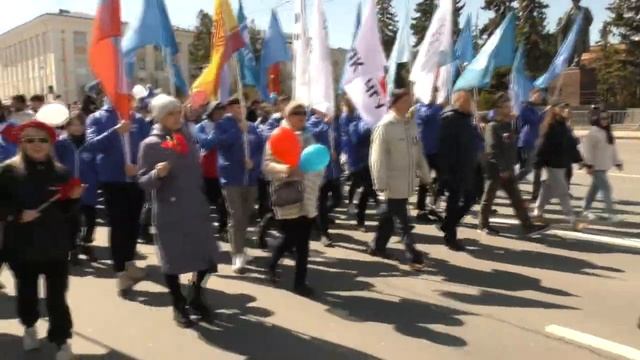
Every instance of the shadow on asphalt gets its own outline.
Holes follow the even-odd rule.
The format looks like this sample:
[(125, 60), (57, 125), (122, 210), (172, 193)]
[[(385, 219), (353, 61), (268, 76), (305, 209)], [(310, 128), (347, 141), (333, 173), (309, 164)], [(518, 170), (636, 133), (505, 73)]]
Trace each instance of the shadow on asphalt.
[(517, 296), (482, 289), (476, 294), (469, 294), (447, 291), (440, 292), (440, 295), (446, 298), (460, 302), (472, 305), (496, 307), (525, 308), (552, 309), (575, 310), (580, 310), (577, 308), (549, 302)]

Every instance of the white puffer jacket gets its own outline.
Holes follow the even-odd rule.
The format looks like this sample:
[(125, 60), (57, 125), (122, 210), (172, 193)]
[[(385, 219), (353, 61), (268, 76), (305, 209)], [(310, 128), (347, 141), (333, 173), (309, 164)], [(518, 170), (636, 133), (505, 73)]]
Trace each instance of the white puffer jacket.
[(588, 134), (584, 139), (582, 143), (582, 151), (585, 164), (594, 170), (599, 171), (609, 171), (613, 166), (622, 165), (622, 162), (618, 155), (617, 149), (614, 141), (614, 144), (609, 144), (607, 140), (607, 132), (603, 129), (593, 125)]

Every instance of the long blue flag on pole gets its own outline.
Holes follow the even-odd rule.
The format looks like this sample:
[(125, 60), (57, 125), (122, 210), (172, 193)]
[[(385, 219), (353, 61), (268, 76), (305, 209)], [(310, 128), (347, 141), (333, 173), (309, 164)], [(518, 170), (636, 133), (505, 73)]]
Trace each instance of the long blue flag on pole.
[(409, 16), (407, 11), (398, 31), (395, 43), (387, 63), (388, 65), (388, 71), (386, 80), (387, 84), (387, 93), (391, 94), (395, 86), (395, 81), (398, 64), (411, 62), (411, 50), (412, 50), (410, 29), (409, 24)]
[(240, 1), (237, 13), (237, 21), (240, 27), (241, 33), (245, 41), (246, 46), (237, 53), (239, 65), (241, 70), (240, 72), (242, 84), (246, 86), (257, 86), (258, 82), (257, 64), (251, 47), (249, 31), (249, 26), (243, 8), (242, 1)]
[(281, 62), (286, 62), (291, 61), (291, 55), (288, 47), (287, 40), (283, 32), (275, 10), (272, 10), (270, 24), (265, 36), (263, 43), (260, 62), (260, 71), (259, 88), (263, 99), (269, 99), (268, 85), (269, 73), (269, 67), (274, 64)]
[(582, 23), (584, 18), (584, 10), (582, 10), (572, 28), (569, 34), (562, 44), (550, 66), (546, 73), (537, 79), (534, 84), (535, 87), (543, 89), (548, 88), (552, 81), (564, 71), (568, 67), (570, 59), (573, 54), (578, 36), (578, 33), (582, 27)]
[(515, 114), (519, 114), (524, 103), (526, 102), (533, 87), (532, 81), (526, 73), (525, 66), (525, 61), (526, 59), (524, 46), (521, 44), (518, 49), (513, 65), (511, 74), (509, 91), (512, 103), (512, 107)]

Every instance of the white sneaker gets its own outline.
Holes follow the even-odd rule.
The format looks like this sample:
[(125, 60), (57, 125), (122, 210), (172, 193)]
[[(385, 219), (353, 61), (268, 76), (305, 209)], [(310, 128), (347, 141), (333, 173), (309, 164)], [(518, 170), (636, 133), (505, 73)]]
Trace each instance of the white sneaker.
[(622, 222), (623, 220), (620, 216), (611, 214), (612, 215), (608, 215), (606, 218), (608, 222), (615, 223)]
[(135, 280), (141, 280), (145, 278), (147, 274), (147, 272), (145, 268), (138, 267), (136, 266), (134, 261), (133, 261), (126, 263), (126, 272), (130, 278), (134, 279)]
[(252, 256), (245, 250), (244, 254), (243, 255), (243, 266), (250, 262), (254, 260), (254, 257)]
[(64, 344), (59, 350), (56, 355), (56, 360), (72, 360), (74, 357), (71, 348), (69, 344)]
[(237, 274), (241, 273), (244, 267), (243, 256), (241, 255), (233, 255), (232, 258), (232, 271)]
[(591, 211), (584, 211), (582, 214), (582, 216), (590, 221), (593, 221), (598, 219), (597, 215)]
[(39, 348), (40, 346), (40, 342), (38, 336), (37, 331), (35, 327), (30, 327), (32, 328), (26, 328), (24, 332), (23, 339), (23, 349), (26, 351), (31, 351)]

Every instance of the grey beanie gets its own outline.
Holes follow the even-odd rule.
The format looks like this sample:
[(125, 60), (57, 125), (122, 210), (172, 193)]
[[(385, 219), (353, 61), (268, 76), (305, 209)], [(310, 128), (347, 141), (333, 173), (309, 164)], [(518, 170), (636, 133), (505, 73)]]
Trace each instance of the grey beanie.
[(179, 100), (171, 96), (164, 94), (159, 94), (151, 100), (150, 107), (151, 112), (153, 117), (156, 121), (160, 121), (163, 118), (170, 112), (177, 109), (181, 109), (181, 104)]

